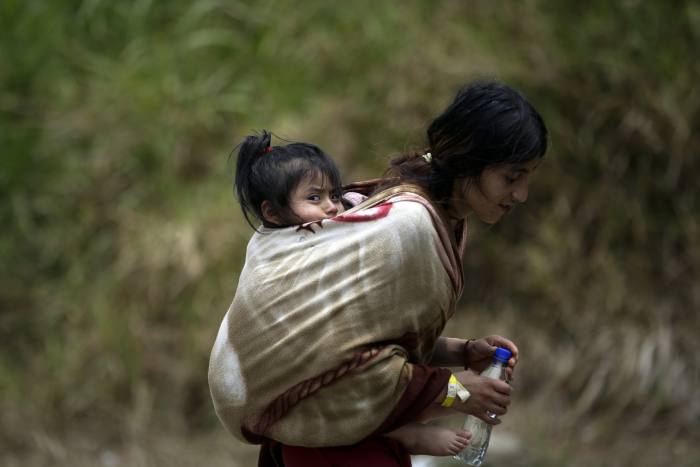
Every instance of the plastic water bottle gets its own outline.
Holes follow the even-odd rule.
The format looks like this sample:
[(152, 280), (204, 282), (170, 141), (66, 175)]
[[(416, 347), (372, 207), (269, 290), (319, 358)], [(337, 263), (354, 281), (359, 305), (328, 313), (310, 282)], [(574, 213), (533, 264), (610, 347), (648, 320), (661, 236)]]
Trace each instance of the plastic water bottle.
[[(463, 429), (470, 432), (472, 436), (468, 446), (461, 452), (453, 457), (473, 466), (481, 466), (484, 460), (489, 443), (492, 426), (480, 419), (472, 415), (468, 415), (463, 425)], [(512, 354), (508, 349), (498, 347), (495, 352), (492, 363), (481, 375), (487, 377), (495, 379), (505, 380), (505, 369)], [(488, 416), (495, 419), (497, 414), (488, 413)]]

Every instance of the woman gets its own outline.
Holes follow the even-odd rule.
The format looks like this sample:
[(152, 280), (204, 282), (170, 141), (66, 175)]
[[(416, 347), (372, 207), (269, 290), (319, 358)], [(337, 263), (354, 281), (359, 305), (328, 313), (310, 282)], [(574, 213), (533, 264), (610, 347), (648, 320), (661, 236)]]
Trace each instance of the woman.
[[(260, 465), (311, 466), (351, 465), (408, 466), (411, 461), (406, 447), (391, 438), (391, 433), (446, 401), (452, 372), (440, 366), (463, 366), (475, 371), (459, 371), (453, 376), (472, 394), (466, 401), (457, 400), (450, 408), (497, 424), (486, 413), (506, 414), (511, 386), (504, 382), (482, 379), (477, 373), (485, 367), (497, 345), (512, 349), (511, 371), (517, 360), (517, 347), (507, 339), (495, 336), (474, 340), (438, 338), (462, 291), (462, 256), (466, 238), (465, 218), (471, 213), (486, 223), (495, 224), (514, 206), (527, 200), (529, 178), (546, 150), (546, 129), (540, 116), (518, 92), (499, 83), (476, 83), (460, 91), (452, 104), (429, 125), (427, 151), (395, 158), (384, 180), (354, 185), (351, 190), (370, 193), (370, 198), (334, 219), (287, 232), (289, 237), (316, 255), (300, 257), (306, 269), (292, 277), (275, 248), (287, 255), (293, 243), (273, 244), (278, 240), (270, 235), (251, 260), (268, 253), (252, 283), (258, 286), (255, 294), (237, 297), (223, 322), (210, 362), (210, 383), (217, 412), (231, 433), (252, 442), (266, 442), (261, 452)], [(278, 285), (301, 283), (305, 286), (292, 293), (313, 289), (299, 313), (273, 314), (267, 304), (284, 299), (290, 288)], [(289, 342), (293, 353), (309, 363), (286, 375), (273, 360), (286, 350)], [(265, 294), (270, 298), (259, 302), (243, 316), (235, 310), (243, 303), (249, 303)], [(319, 362), (318, 356), (339, 356), (335, 363)], [(320, 287), (307, 280), (322, 277), (329, 286)], [(354, 230), (340, 225), (344, 223), (366, 222)], [(384, 270), (395, 274), (387, 278), (376, 274)], [(275, 280), (265, 280), (277, 271), (283, 271)], [(352, 261), (355, 250), (368, 250)], [(328, 235), (338, 243), (319, 242)], [(278, 397), (280, 384), (290, 388)], [(241, 411), (247, 406), (257, 406), (257, 410)], [(375, 272), (370, 282), (365, 271)], [(265, 440), (280, 439), (284, 444)], [(357, 286), (361, 293), (351, 294)]]
[[(451, 105), (431, 123), (427, 132), (428, 146), (424, 154), (402, 155), (392, 160), (387, 179), (382, 182), (379, 189), (411, 184), (421, 187), (435, 204), (443, 208), (456, 240), (462, 235), (467, 214), (472, 214), (487, 224), (495, 224), (515, 206), (527, 200), (529, 180), (547, 150), (547, 131), (541, 116), (516, 90), (499, 83), (475, 83), (460, 91)], [(410, 458), (404, 447), (386, 437), (371, 437), (351, 447), (333, 448), (303, 448), (283, 446), (282, 453), (287, 467), (318, 465), (346, 465), (409, 466)], [(421, 376), (411, 383), (385, 424), (385, 432), (415, 415), (415, 411), (433, 404), (442, 403), (447, 392), (449, 373), (432, 367), (423, 367)], [(474, 341), (448, 340), (441, 359), (429, 362), (436, 366), (464, 366), (478, 372), (485, 368), (496, 346), (512, 348), (517, 361), (517, 350), (511, 342), (496, 335)], [(490, 423), (499, 423), (486, 416), (487, 409), (503, 415), (506, 407), (487, 408), (473, 393), (485, 383), (474, 373), (464, 371), (456, 374), (457, 378), (473, 394), (466, 402), (453, 405), (457, 410), (477, 416)], [(437, 396), (421, 408), (410, 407), (422, 394), (434, 392), (436, 386), (441, 388)], [(491, 390), (508, 395), (511, 389), (504, 383), (494, 381)]]

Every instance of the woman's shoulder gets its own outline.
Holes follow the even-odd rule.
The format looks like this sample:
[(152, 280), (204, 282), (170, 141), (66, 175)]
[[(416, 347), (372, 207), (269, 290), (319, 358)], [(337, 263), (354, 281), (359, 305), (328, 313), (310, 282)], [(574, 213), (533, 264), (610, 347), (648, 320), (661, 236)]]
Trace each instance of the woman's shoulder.
[(419, 223), (420, 218), (428, 220), (433, 216), (430, 207), (430, 201), (419, 192), (401, 186), (397, 186), (369, 196), (354, 192), (346, 192), (342, 198), (350, 205), (349, 209), (334, 219), (340, 222), (364, 222), (386, 218), (391, 224), (410, 223)]
[(409, 215), (424, 217), (430, 216), (436, 222), (444, 222), (445, 218), (441, 207), (435, 203), (424, 189), (416, 185), (408, 184), (403, 184), (387, 189), (377, 195), (383, 196), (387, 201), (400, 206), (402, 211)]
[[(343, 196), (344, 200), (359, 208), (370, 207), (391, 200), (402, 200), (417, 201), (426, 205), (435, 204), (426, 190), (418, 185), (405, 183), (393, 185), (388, 187), (382, 187), (381, 179), (364, 182), (357, 182), (345, 186)], [(374, 188), (372, 191), (370, 187)]]

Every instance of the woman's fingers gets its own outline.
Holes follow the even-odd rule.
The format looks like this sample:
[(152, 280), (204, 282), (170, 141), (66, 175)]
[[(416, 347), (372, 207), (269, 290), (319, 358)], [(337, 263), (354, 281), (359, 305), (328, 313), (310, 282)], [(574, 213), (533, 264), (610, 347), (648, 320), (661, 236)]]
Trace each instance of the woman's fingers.
[[(511, 402), (510, 395), (512, 389), (506, 382), (480, 376), (470, 372), (465, 371), (454, 374), (471, 393), (471, 397), (464, 403), (455, 404), (454, 408), (459, 411), (474, 415), (491, 424), (495, 424), (500, 423), (499, 417), (507, 413), (507, 409)], [(495, 414), (495, 417), (489, 417), (487, 413)]]
[(495, 414), (499, 416), (501, 415), (505, 415), (507, 412), (507, 407), (494, 403), (487, 403), (485, 409), (486, 407), (486, 411)]
[(512, 388), (509, 384), (504, 381), (499, 380), (487, 379), (492, 384), (492, 388), (494, 392), (508, 396), (512, 393)]
[(485, 398), (481, 404), (481, 409), (492, 412), (498, 415), (502, 415), (506, 413), (511, 401), (509, 396), (501, 393), (495, 392), (488, 393)]
[(489, 401), (490, 404), (506, 408), (510, 405), (510, 399), (509, 397), (498, 394), (494, 394)]
[(489, 424), (493, 425), (497, 425), (501, 423), (501, 420), (497, 417), (493, 417), (488, 413), (490, 412), (482, 412), (475, 415), (478, 419), (479, 418)]
[(510, 340), (502, 336), (497, 335), (493, 335), (485, 338), (489, 344), (498, 347), (502, 347), (507, 349), (511, 351), (512, 355), (509, 364), (512, 362), (513, 367), (517, 362), (519, 354), (519, 351), (516, 345)]
[(466, 412), (473, 414), (486, 413), (486, 412), (495, 414), (497, 416), (506, 415), (510, 401), (509, 399), (503, 399), (496, 397), (497, 398), (481, 401), (474, 401), (474, 403)]

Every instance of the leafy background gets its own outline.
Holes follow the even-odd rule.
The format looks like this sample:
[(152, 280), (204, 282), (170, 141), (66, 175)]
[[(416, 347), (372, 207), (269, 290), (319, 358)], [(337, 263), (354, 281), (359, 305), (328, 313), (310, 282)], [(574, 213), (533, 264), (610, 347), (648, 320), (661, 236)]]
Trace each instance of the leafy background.
[(521, 2), (461, 1), (222, 1), (4, 1), (0, 2), (0, 302), (0, 464), (11, 466), (66, 465), (136, 466), (255, 465), (255, 448), (238, 444), (220, 427), (211, 407), (206, 380), (208, 354), (219, 323), (233, 295), (250, 231), (243, 221), (232, 194), (231, 150), (243, 136), (263, 127), (286, 139), (315, 142), (336, 158), (347, 181), (380, 175), (390, 154), (423, 144), (426, 125), (451, 99), (460, 86), (476, 78), (498, 79), (519, 88), (542, 113), (551, 132), (551, 148), (533, 183), (529, 202), (501, 224), (487, 229), (475, 222), (466, 260), (467, 289), (446, 335), (475, 336), (497, 333), (512, 337), (522, 349), (512, 409), (495, 434), (489, 465), (555, 466), (566, 465), (691, 466), (700, 462), (699, 344), (700, 276), (700, 211), (698, 189), (700, 134), (700, 6), (697, 2), (529, 0)]

